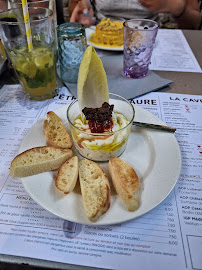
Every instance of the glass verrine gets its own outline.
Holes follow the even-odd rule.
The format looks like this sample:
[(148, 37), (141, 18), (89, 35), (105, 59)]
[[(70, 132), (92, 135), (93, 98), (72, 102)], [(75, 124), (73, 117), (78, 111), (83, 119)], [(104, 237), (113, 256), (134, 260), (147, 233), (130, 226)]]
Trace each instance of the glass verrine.
[(145, 77), (148, 71), (148, 66), (149, 66), (152, 53), (157, 33), (158, 29), (158, 23), (154, 21), (145, 19), (133, 19), (124, 22), (124, 73), (127, 77), (132, 78), (140, 78)]
[(112, 116), (113, 126), (112, 131), (108, 132), (100, 133), (91, 133), (88, 127), (88, 124), (85, 119), (83, 121), (80, 113), (78, 100), (73, 101), (68, 108), (67, 113), (67, 118), (69, 122), (71, 132), (75, 148), (81, 156), (94, 161), (108, 161), (112, 157), (117, 157), (121, 155), (124, 151), (126, 147), (129, 135), (130, 135), (132, 124), (135, 114), (134, 107), (129, 101), (122, 97), (118, 95), (109, 93), (109, 104), (114, 106), (113, 114)]
[(0, 12), (0, 34), (5, 49), (13, 65), (19, 80), (25, 92), (31, 99), (42, 100), (53, 97), (57, 94), (56, 83), (56, 56), (55, 35), (55, 31), (53, 23), (53, 12), (47, 8), (29, 7), (28, 10), (29, 12), (33, 50), (28, 50), (26, 31), (22, 10), (21, 8), (11, 9)]

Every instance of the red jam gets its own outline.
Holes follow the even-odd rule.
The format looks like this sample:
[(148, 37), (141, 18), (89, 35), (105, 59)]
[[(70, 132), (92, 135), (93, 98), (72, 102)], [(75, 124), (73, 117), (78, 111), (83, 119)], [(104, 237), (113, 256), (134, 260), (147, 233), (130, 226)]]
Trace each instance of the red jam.
[(112, 130), (113, 123), (112, 118), (112, 114), (114, 106), (115, 105), (109, 105), (109, 103), (105, 102), (102, 105), (102, 107), (96, 108), (91, 108), (85, 107), (82, 111), (88, 121), (89, 126), (92, 133), (100, 133), (113, 131)]
[(108, 119), (103, 121), (104, 122), (97, 120), (88, 120), (88, 122), (90, 129), (92, 133), (101, 133), (105, 132), (109, 131), (108, 132), (112, 131), (113, 123), (113, 122), (111, 117), (108, 121)]

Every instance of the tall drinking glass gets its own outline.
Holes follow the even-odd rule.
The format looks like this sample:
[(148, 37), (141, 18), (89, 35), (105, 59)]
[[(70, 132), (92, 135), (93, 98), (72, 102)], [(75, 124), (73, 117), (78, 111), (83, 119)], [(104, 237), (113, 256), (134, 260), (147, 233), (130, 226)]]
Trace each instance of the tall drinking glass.
[(146, 76), (152, 53), (154, 44), (158, 29), (158, 23), (154, 21), (145, 19), (133, 19), (125, 22), (124, 23), (124, 73), (127, 77), (132, 78), (141, 78)]
[[(57, 27), (57, 20), (56, 5), (55, 0), (27, 0), (28, 7), (39, 7), (49, 9), (53, 11), (53, 19), (55, 27), (56, 29)], [(9, 0), (10, 7), (13, 8), (22, 8), (22, 1), (20, 0)]]
[(55, 37), (55, 33), (53, 23), (53, 13), (51, 10), (44, 8), (28, 7), (29, 12), (33, 50), (28, 50), (27, 38), (22, 10), (21, 8), (11, 9), (0, 12), (0, 36), (5, 49), (11, 60), (19, 80), (25, 92), (31, 99), (42, 100), (54, 97), (57, 91), (56, 88), (56, 60)]

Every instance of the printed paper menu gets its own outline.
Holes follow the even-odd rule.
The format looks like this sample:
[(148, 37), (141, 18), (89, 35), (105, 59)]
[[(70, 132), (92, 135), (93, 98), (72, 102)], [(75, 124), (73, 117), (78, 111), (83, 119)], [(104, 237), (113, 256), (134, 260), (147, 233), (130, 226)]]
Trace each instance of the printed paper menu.
[(27, 100), (20, 86), (4, 86), (0, 92), (0, 157), (0, 253), (4, 254), (28, 257), (72, 264), (120, 270), (125, 269), (133, 270), (135, 265), (137, 269), (154, 269), (202, 269), (202, 258), (201, 254), (202, 242), (202, 199), (201, 195), (202, 187), (202, 96), (186, 95), (163, 93), (151, 93), (130, 102), (149, 111), (161, 119), (169, 126), (175, 126), (177, 130), (175, 135), (181, 149), (182, 161), (182, 168), (179, 179), (175, 187), (168, 197), (158, 206), (148, 213), (141, 217), (125, 223), (108, 226), (83, 225), (63, 220), (48, 212), (31, 199), (24, 189), (19, 178), (13, 179), (9, 176), (10, 161), (18, 154), (19, 147), (24, 136), (33, 125), (49, 111), (71, 102), (74, 98), (66, 88), (62, 88), (57, 96), (53, 99), (40, 102)]
[(201, 73), (202, 71), (188, 43), (181, 30), (159, 29), (157, 35), (155, 45), (153, 50), (151, 59), (151, 63), (149, 67), (152, 71), (153, 70), (188, 72), (196, 72)]

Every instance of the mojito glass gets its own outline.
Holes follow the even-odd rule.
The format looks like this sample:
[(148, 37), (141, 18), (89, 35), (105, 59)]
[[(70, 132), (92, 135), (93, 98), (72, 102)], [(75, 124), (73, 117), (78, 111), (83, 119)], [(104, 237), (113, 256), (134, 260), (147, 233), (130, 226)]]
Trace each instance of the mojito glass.
[(154, 44), (158, 29), (158, 23), (154, 21), (145, 19), (134, 19), (124, 22), (124, 73), (127, 77), (132, 78), (140, 78), (145, 77), (148, 71), (148, 67), (150, 63), (152, 53)]
[[(55, 0), (27, 0), (28, 7), (39, 7), (43, 8), (50, 9), (53, 11), (53, 19), (55, 28), (55, 32), (56, 34), (57, 24), (57, 18), (56, 5)], [(22, 8), (22, 0), (6, 0), (10, 2), (9, 3), (11, 8)], [(57, 39), (57, 34), (56, 37)]]
[(11, 9), (1, 12), (0, 13), (0, 34), (5, 49), (8, 55), (11, 60), (19, 80), (25, 92), (31, 99), (42, 100), (53, 97), (57, 94), (56, 83), (56, 53), (54, 24), (52, 19), (53, 13), (50, 9), (30, 7), (29, 12), (30, 21), (32, 37), (33, 49), (28, 51), (26, 31), (22, 12), (22, 8)]

